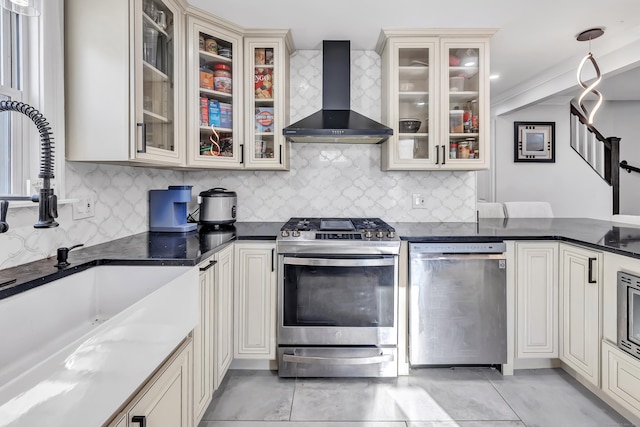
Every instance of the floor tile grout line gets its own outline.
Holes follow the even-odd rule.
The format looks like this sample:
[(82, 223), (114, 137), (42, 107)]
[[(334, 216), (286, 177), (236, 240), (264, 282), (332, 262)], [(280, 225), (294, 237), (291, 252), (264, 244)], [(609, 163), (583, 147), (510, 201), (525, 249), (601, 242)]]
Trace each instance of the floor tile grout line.
[[(487, 378), (486, 379), (494, 390), (495, 390), (505, 403), (513, 412), (518, 418), (519, 421), (526, 426), (528, 425), (521, 418), (519, 414), (518, 413), (506, 399), (503, 395), (497, 388), (491, 379)], [(499, 374), (503, 375), (502, 372)]]

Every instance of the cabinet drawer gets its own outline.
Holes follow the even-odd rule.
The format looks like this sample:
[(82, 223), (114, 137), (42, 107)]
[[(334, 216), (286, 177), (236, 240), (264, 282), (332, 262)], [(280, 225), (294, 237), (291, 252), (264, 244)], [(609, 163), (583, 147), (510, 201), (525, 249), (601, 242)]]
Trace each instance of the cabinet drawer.
[(602, 359), (603, 363), (602, 376), (602, 387), (604, 392), (612, 397), (619, 403), (632, 412), (635, 416), (640, 416), (640, 361), (626, 354), (606, 341), (602, 341)]

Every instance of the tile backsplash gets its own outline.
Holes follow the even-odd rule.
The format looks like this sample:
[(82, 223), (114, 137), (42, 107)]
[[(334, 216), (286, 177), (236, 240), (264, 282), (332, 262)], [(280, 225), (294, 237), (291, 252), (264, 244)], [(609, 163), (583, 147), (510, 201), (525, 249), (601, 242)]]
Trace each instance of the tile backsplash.
[[(290, 172), (238, 171), (175, 171), (160, 169), (71, 162), (66, 162), (66, 186), (68, 199), (95, 193), (95, 217), (73, 221), (70, 205), (60, 205), (59, 228), (35, 230), (32, 225), (37, 219), (37, 207), (10, 209), (8, 219), (10, 231), (0, 236), (0, 269), (55, 255), (56, 248), (81, 243), (90, 246), (148, 230), (148, 189), (165, 189), (170, 185), (194, 185), (191, 210), (196, 208), (196, 196), (200, 191), (214, 187), (222, 187), (238, 192), (238, 221), (283, 221), (293, 216), (375, 216), (391, 222), (442, 221), (457, 221), (470, 222), (475, 220), (476, 176), (475, 172), (380, 172), (380, 146), (364, 144), (309, 144), (291, 145)], [(297, 51), (291, 58), (291, 122), (296, 121), (320, 109), (322, 101), (322, 51)], [(380, 58), (374, 51), (352, 51), (352, 79), (351, 95), (352, 109), (376, 120), (381, 117)], [(426, 209), (411, 209), (412, 193), (420, 193), (426, 198)]]

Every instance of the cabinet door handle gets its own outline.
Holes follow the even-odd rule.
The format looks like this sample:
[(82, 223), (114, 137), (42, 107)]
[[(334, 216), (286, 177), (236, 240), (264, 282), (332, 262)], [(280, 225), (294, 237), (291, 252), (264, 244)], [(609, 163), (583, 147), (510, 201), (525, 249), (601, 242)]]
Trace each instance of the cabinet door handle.
[(282, 166), (283, 162), (282, 158), (283, 152), (283, 148), (281, 144), (279, 147), (279, 162)]
[(244, 162), (244, 148), (243, 150), (244, 144), (240, 144), (240, 151), (241, 157), (240, 164), (243, 164)]
[(271, 262), (272, 260), (271, 271), (274, 272), (275, 270), (275, 263), (274, 259), (275, 255), (275, 249), (272, 249), (272, 253)]
[(138, 153), (146, 153), (146, 123), (137, 123), (137, 126), (141, 127), (142, 131), (141, 140), (141, 149), (137, 150)]
[(597, 260), (597, 258), (592, 258), (591, 256), (588, 260), (589, 264), (588, 269), (588, 283), (596, 283), (596, 280), (593, 279), (593, 262)]
[(435, 164), (439, 164), (439, 153), (440, 151), (438, 146), (436, 146), (436, 160)]
[(134, 423), (139, 423), (140, 427), (146, 427), (146, 416), (133, 416), (131, 420)]
[(445, 145), (440, 146), (442, 147), (442, 160), (443, 158), (442, 164), (445, 165), (446, 163), (446, 158)]
[(212, 259), (208, 265), (204, 267), (199, 269), (202, 272), (206, 271), (212, 267), (216, 264), (217, 264), (217, 261)]

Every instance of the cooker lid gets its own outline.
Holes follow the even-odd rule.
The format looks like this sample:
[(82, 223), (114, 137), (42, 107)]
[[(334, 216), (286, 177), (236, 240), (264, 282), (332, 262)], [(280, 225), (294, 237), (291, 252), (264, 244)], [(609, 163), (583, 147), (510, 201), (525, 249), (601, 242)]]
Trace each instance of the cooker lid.
[(211, 189), (203, 191), (198, 195), (201, 197), (237, 197), (237, 195), (235, 191), (227, 191), (226, 188), (216, 187)]

